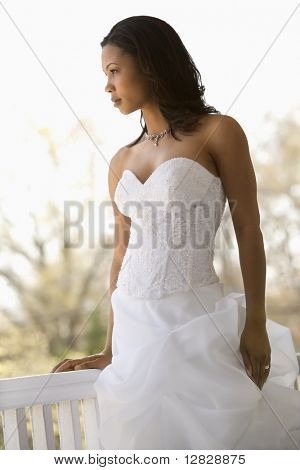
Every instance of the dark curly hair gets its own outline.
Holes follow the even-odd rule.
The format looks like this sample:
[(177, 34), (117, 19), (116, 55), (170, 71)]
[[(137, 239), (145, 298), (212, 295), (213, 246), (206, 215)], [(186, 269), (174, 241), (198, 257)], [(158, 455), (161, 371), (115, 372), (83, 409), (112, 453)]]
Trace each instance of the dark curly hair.
[[(101, 47), (110, 44), (117, 46), (125, 53), (134, 57), (141, 71), (149, 79), (151, 93), (158, 105), (162, 114), (169, 124), (172, 136), (177, 140), (181, 140), (174, 135), (174, 131), (178, 130), (187, 135), (199, 126), (199, 115), (214, 113), (221, 114), (214, 107), (206, 104), (204, 97), (205, 88), (201, 80), (201, 76), (192, 58), (185, 47), (176, 31), (167, 22), (155, 17), (142, 15), (129, 17), (120, 21), (113, 26), (109, 33), (101, 42)], [(143, 114), (141, 109), (140, 123), (143, 129), (142, 133), (135, 141), (128, 145), (130, 147), (138, 143), (147, 131), (146, 122), (143, 127), (142, 120)]]

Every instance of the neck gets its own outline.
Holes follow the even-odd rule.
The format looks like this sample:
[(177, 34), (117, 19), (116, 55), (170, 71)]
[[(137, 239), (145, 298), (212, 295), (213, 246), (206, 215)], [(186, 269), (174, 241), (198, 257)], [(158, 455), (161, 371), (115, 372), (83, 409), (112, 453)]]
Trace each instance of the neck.
[(164, 117), (160, 111), (158, 105), (155, 103), (151, 103), (142, 108), (143, 116), (147, 127), (147, 131), (148, 135), (159, 134), (170, 127), (168, 121)]

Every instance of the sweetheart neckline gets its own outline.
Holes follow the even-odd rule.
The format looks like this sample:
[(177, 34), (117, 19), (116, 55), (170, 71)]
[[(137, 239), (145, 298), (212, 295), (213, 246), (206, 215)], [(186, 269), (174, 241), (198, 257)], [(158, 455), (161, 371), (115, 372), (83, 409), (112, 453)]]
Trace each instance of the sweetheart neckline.
[(173, 160), (180, 160), (191, 161), (191, 167), (194, 163), (202, 169), (207, 173), (213, 178), (219, 180), (221, 183), (221, 178), (217, 176), (212, 173), (204, 166), (195, 160), (186, 157), (180, 156), (176, 156), (166, 160), (158, 165), (144, 182), (142, 182), (132, 170), (128, 169), (123, 170), (122, 176), (121, 177), (117, 185), (117, 187), (119, 183), (122, 179), (125, 172), (127, 172), (131, 173), (142, 187), (146, 186), (148, 182), (159, 169), (163, 166), (169, 162)]

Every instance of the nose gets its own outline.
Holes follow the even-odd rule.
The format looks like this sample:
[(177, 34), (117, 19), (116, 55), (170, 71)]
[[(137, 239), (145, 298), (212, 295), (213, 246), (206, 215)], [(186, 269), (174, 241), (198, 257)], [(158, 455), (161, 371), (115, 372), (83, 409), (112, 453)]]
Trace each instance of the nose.
[(105, 91), (109, 92), (110, 91), (115, 88), (111, 85), (110, 80), (109, 78), (108, 81), (105, 87)]

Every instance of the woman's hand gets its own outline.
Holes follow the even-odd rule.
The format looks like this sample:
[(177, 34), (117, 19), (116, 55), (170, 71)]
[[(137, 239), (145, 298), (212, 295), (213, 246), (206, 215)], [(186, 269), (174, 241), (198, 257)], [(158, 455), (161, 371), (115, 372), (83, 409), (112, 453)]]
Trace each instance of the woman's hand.
[(65, 359), (57, 364), (51, 371), (51, 373), (58, 372), (62, 372), (79, 370), (88, 369), (103, 369), (109, 365), (112, 361), (112, 354), (108, 352), (104, 351), (94, 355), (88, 356), (78, 359)]
[(240, 344), (240, 351), (242, 355), (247, 374), (250, 378), (261, 390), (269, 375), (270, 369), (265, 369), (265, 366), (271, 365), (271, 350), (268, 336), (265, 324), (255, 323), (246, 323), (246, 324), (241, 335)]

